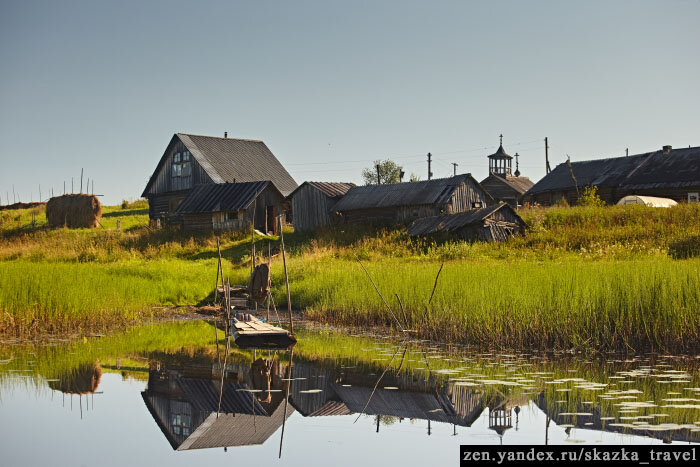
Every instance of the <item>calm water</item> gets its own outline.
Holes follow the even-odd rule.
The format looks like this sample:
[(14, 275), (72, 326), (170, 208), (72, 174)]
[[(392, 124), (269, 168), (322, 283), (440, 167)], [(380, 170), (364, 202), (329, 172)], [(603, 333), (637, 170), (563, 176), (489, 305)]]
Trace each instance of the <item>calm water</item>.
[(380, 337), (351, 336), (308, 330), (299, 333), (300, 342), (291, 352), (247, 351), (233, 346), (227, 356), (223, 339), (215, 346), (214, 328), (206, 323), (179, 323), (132, 330), (123, 335), (47, 345), (0, 347), (0, 445), (2, 465), (195, 465), (222, 460), (257, 465), (343, 465), (401, 463), (408, 465), (444, 463), (457, 465), (459, 444), (555, 444), (568, 443), (651, 444), (700, 441), (700, 379), (696, 358), (658, 355), (618, 356), (591, 359), (571, 354), (497, 354), (415, 342), (403, 343)]

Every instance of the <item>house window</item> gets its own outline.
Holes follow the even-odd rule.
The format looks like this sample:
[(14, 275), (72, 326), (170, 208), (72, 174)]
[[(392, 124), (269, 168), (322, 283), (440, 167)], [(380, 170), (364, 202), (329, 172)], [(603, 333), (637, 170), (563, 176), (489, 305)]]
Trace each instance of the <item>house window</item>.
[(191, 175), (191, 155), (189, 151), (185, 151), (181, 153), (178, 152), (173, 155), (172, 176), (174, 178), (182, 177), (186, 177)]
[(227, 222), (241, 219), (241, 215), (240, 211), (236, 211), (232, 212), (225, 212), (224, 215), (224, 222)]
[(172, 414), (171, 419), (171, 423), (173, 432), (178, 435), (189, 436), (191, 427), (190, 415), (186, 414)]
[(692, 192), (694, 193), (688, 193), (688, 203), (696, 203), (700, 202), (700, 193), (696, 192)]
[(482, 204), (482, 202), (478, 201), (474, 202), (472, 202), (472, 209), (478, 209), (483, 207)]

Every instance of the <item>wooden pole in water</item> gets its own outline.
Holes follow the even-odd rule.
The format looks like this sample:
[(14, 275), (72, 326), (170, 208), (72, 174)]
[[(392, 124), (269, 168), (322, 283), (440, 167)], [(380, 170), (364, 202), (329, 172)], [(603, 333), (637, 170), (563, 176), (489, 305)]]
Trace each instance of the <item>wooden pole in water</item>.
[[(268, 290), (267, 310), (266, 313), (266, 321), (269, 322), (270, 303), (271, 301), (271, 290)], [(271, 275), (271, 242), (268, 242), (268, 268), (270, 272), (270, 277)]]
[[(286, 422), (287, 414), (287, 407), (289, 396), (290, 389), (292, 382), (293, 360), (293, 352), (294, 348), (292, 347), (290, 351), (290, 358), (288, 370), (287, 381), (287, 387), (286, 392), (284, 412), (283, 423), (280, 441), (279, 457), (281, 460), (283, 440)], [(281, 220), (280, 225), (281, 227)]]
[(288, 310), (288, 314), (290, 325), (290, 330), (292, 335), (294, 335), (294, 331), (292, 317), (292, 311), (290, 294), (290, 290), (287, 270), (285, 248), (284, 241), (282, 225), (282, 220), (281, 216), (278, 218), (279, 222), (280, 238), (285, 277)]

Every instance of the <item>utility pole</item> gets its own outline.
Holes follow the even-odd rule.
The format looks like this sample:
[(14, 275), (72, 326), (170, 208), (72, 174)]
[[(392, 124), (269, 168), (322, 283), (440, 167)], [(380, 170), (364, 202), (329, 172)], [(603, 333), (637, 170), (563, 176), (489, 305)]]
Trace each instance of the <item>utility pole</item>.
[(75, 178), (71, 177), (71, 194), (75, 193), (74, 192), (74, 179)]
[(628, 153), (628, 149), (627, 147), (625, 151), (626, 152), (626, 156), (627, 158), (629, 154)]
[(454, 163), (454, 162), (452, 163), (453, 167), (453, 176), (456, 176), (457, 172), (457, 169), (458, 163)]
[(377, 184), (379, 185), (381, 184), (380, 173), (380, 165), (378, 164), (376, 165), (377, 179)]
[(81, 169), (80, 187), (80, 194), (82, 194), (83, 186), (83, 173), (84, 169), (82, 167)]
[(41, 187), (39, 183), (39, 202), (43, 201), (42, 200), (42, 198)]
[(549, 138), (545, 137), (545, 146), (546, 166), (546, 174), (549, 174), (551, 171), (551, 169), (548, 157), (548, 150), (549, 148), (548, 143), (548, 139)]
[(428, 153), (427, 158), (428, 156), (428, 180), (431, 180), (432, 174), (433, 176), (431, 169), (432, 156), (431, 153)]
[(13, 193), (13, 203), (16, 203), (16, 199), (15, 190), (14, 184), (12, 185)]

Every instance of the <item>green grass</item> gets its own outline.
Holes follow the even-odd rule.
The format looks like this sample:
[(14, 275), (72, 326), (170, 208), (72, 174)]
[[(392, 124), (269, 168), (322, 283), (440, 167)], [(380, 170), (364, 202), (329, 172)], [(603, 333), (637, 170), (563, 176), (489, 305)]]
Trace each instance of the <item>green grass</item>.
[[(396, 313), (400, 314), (394, 294), (401, 296), (407, 317), (399, 316), (405, 327), (416, 329), (421, 337), (493, 347), (594, 347), (602, 349), (697, 349), (700, 335), (700, 205), (681, 205), (668, 209), (629, 206), (526, 209), (520, 212), (530, 226), (528, 235), (500, 244), (410, 239), (403, 230), (342, 229), (306, 234), (286, 233), (293, 307), (305, 311), (305, 316), (322, 321), (355, 325), (394, 324), (356, 260), (361, 258)], [(141, 201), (123, 206), (103, 206), (102, 227), (94, 229), (47, 229), (41, 208), (0, 212), (0, 330), (23, 337), (48, 332), (87, 332), (121, 322), (130, 323), (152, 315), (154, 306), (195, 305), (211, 294), (216, 270), (216, 237), (211, 234), (194, 235), (167, 228), (154, 231), (147, 227), (147, 208)], [(246, 234), (228, 233), (220, 236), (226, 274), (235, 283), (248, 283), (250, 240)], [(272, 268), (275, 299), (279, 306), (286, 304), (281, 258), (275, 257)], [(446, 263), (426, 323), (421, 320), (438, 269)], [(277, 245), (277, 237), (256, 238), (257, 252), (266, 252), (269, 241)], [(117, 218), (122, 220), (122, 232), (115, 232)]]

